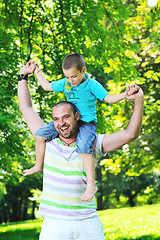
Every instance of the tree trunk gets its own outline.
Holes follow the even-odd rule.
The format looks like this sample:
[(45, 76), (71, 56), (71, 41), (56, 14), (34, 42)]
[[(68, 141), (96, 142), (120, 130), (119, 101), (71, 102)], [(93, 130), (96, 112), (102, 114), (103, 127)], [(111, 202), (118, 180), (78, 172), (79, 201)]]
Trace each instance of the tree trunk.
[(31, 219), (35, 219), (35, 213), (36, 201), (33, 201), (32, 210), (32, 214)]
[(97, 204), (97, 210), (103, 210), (103, 201), (102, 199), (103, 195), (102, 180), (102, 175), (100, 166), (97, 166), (96, 171), (96, 178), (98, 182), (98, 189)]
[(106, 204), (106, 207), (109, 208), (109, 191), (110, 193), (109, 184), (109, 180), (110, 176), (109, 171), (106, 172), (107, 178), (106, 191), (107, 195), (106, 193), (106, 202), (105, 200)]
[(129, 196), (129, 200), (128, 201), (130, 206), (133, 207), (135, 206), (134, 198), (135, 196), (130, 193)]
[(19, 220), (17, 214), (17, 203), (18, 202), (14, 201), (12, 203), (12, 222), (18, 221)]
[(23, 207), (22, 217), (22, 221), (27, 220), (27, 216), (28, 204), (28, 198), (24, 200)]

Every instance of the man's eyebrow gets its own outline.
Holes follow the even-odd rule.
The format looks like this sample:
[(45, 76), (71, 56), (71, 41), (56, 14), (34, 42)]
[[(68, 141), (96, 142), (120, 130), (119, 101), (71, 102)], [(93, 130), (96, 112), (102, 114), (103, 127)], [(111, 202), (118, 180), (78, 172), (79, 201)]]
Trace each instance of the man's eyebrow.
[(58, 117), (53, 117), (53, 119), (58, 119)]
[[(61, 117), (72, 116), (70, 114), (66, 114)], [(53, 116), (53, 119), (57, 119), (59, 118), (55, 116), (54, 118)]]
[(70, 114), (66, 114), (64, 115), (63, 116), (63, 117), (70, 116)]

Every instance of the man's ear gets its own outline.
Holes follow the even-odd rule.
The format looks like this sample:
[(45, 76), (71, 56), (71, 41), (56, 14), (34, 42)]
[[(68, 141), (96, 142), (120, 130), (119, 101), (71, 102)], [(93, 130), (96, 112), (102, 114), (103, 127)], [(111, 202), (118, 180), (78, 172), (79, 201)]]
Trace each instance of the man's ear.
[(76, 112), (75, 115), (75, 120), (78, 121), (80, 117), (80, 116), (79, 112)]

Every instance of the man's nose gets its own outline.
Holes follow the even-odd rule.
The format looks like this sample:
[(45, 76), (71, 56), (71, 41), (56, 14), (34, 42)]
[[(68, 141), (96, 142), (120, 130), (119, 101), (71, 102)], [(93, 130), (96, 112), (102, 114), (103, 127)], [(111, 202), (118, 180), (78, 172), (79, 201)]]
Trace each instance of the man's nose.
[(64, 123), (64, 119), (62, 118), (63, 119), (59, 119), (59, 124), (62, 126)]

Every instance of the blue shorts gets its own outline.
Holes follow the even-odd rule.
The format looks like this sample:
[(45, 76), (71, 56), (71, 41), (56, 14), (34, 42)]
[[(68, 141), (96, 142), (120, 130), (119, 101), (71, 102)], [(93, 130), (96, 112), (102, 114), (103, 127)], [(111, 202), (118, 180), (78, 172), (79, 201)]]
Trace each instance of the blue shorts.
[[(85, 122), (81, 120), (79, 120), (79, 129), (76, 141), (77, 147), (77, 153), (81, 154), (90, 153), (88, 154), (92, 153), (92, 146), (94, 141), (96, 137), (96, 129), (97, 123), (93, 121), (91, 122)], [(48, 124), (43, 126), (39, 129), (38, 130), (35, 135), (48, 138), (47, 141), (48, 142), (55, 138), (59, 135), (54, 126), (54, 125), (53, 121)]]

